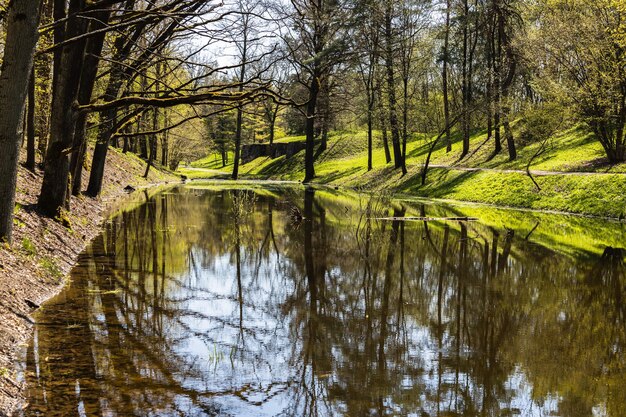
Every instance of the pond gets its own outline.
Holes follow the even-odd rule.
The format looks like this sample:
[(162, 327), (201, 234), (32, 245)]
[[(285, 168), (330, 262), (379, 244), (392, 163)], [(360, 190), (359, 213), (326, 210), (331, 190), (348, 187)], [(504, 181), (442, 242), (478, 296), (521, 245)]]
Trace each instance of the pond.
[(194, 184), (154, 195), (140, 195), (143, 201), (111, 217), (100, 236), (83, 253), (66, 288), (37, 313), (35, 334), (21, 364), (21, 377), (27, 384), (28, 403), (23, 416), (622, 416), (626, 415), (626, 330), (624, 224), (576, 217), (409, 201), (296, 187), (235, 187)]

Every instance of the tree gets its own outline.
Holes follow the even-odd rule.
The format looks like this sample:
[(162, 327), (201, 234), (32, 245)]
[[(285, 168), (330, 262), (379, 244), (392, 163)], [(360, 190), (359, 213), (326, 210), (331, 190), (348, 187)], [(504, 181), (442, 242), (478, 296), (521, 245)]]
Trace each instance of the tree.
[(571, 2), (557, 0), (540, 4), (535, 14), (540, 17), (529, 34), (526, 55), (536, 69), (535, 78), (541, 93), (549, 100), (554, 100), (575, 108), (580, 116), (589, 126), (602, 146), (609, 162), (616, 163), (626, 161), (625, 127), (626, 123), (626, 37), (626, 7), (620, 0), (578, 0)]
[[(59, 54), (55, 54), (55, 66), (58, 70), (53, 79), (53, 94), (51, 112), (50, 138), (44, 164), (44, 177), (40, 195), (38, 199), (38, 206), (46, 215), (54, 217), (67, 202), (68, 196), (68, 184), (70, 163), (68, 150), (72, 148), (74, 138), (76, 111), (73, 104), (76, 100), (80, 86), (80, 77), (83, 68), (86, 38), (80, 38), (80, 40), (63, 46)], [(86, 33), (88, 20), (77, 14), (85, 8), (85, 0), (71, 0), (68, 8), (67, 17), (64, 21), (64, 40), (82, 36)]]
[(379, 15), (377, 12), (376, 2), (370, 0), (366, 0), (357, 3), (355, 10), (357, 14), (357, 21), (360, 23), (356, 30), (354, 47), (357, 51), (356, 56), (358, 72), (365, 91), (367, 112), (367, 145), (368, 149), (367, 166), (368, 171), (372, 170), (373, 148), (373, 133), (377, 87), (376, 81), (378, 76), (377, 72), (380, 55), (380, 46)]
[(486, 13), (489, 20), (488, 27), (490, 32), (489, 37), (489, 55), (491, 59), (491, 69), (493, 76), (492, 86), (494, 105), (495, 153), (501, 149), (500, 140), (500, 127), (503, 126), (510, 160), (516, 159), (517, 153), (512, 131), (510, 125), (510, 116), (511, 106), (510, 102), (511, 90), (516, 75), (518, 60), (514, 47), (514, 38), (522, 23), (521, 15), (517, 10), (515, 0), (491, 0)]
[(0, 145), (3, 150), (0, 154), (0, 214), (0, 240), (11, 242), (12, 234), (19, 149), (21, 138), (19, 133), (22, 123), (22, 116), (32, 69), (34, 52), (38, 37), (38, 27), (40, 16), (41, 0), (12, 0), (6, 8), (7, 25), (3, 59), (0, 77)]
[(315, 154), (315, 123), (318, 116), (318, 101), (323, 85), (332, 72), (335, 65), (340, 62), (346, 52), (345, 41), (343, 34), (348, 24), (346, 11), (347, 7), (341, 0), (291, 0), (292, 9), (289, 15), (284, 17), (282, 30), (285, 43), (289, 53), (288, 58), (296, 70), (297, 82), (305, 88), (307, 94), (306, 101), (304, 105), (306, 145), (305, 154), (305, 175), (304, 182), (309, 182), (315, 178), (314, 162)]
[(396, 36), (393, 23), (395, 16), (394, 0), (385, 0), (383, 4), (384, 10), (383, 25), (384, 55), (387, 89), (388, 113), (391, 133), (394, 164), (395, 168), (400, 168), (405, 166), (404, 164), (400, 141), (400, 130), (397, 111), (397, 103), (395, 75), (397, 70), (395, 64), (395, 56), (394, 52), (396, 43)]
[[(239, 52), (239, 56), (240, 60), (238, 64), (239, 68), (238, 81), (239, 84), (238, 91), (243, 93), (245, 79), (247, 75), (246, 70), (248, 66), (248, 62), (253, 34), (252, 17), (256, 4), (251, 5), (246, 2), (239, 0), (236, 8), (241, 12), (238, 15), (236, 31), (234, 35), (234, 42)], [(243, 118), (243, 106), (238, 106), (237, 112), (236, 128), (234, 142), (234, 155), (232, 179), (236, 180), (238, 177), (238, 171), (240, 160)]]
[(450, 32), (451, 0), (446, 0), (444, 35), (444, 42), (442, 54), (442, 88), (444, 112), (444, 126), (446, 126), (445, 132), (446, 152), (450, 152), (452, 149), (452, 143), (451, 141), (449, 124), (450, 120), (449, 86), (448, 79), (449, 71), (448, 67), (450, 59), (450, 51), (449, 44)]

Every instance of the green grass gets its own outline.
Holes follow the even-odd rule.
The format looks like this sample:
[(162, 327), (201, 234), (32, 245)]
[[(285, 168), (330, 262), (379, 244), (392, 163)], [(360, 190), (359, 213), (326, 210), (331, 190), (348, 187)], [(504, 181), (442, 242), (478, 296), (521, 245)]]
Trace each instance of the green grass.
[(63, 274), (61, 270), (53, 259), (48, 257), (44, 257), (39, 262), (45, 274), (53, 278), (57, 279), (62, 278)]
[(37, 249), (32, 241), (27, 237), (26, 237), (22, 239), (21, 248), (22, 246), (22, 251), (28, 256), (32, 256), (36, 255), (37, 251)]
[[(582, 126), (574, 126), (555, 135), (549, 139), (546, 151), (532, 161), (531, 170), (545, 171), (585, 172), (608, 173), (614, 175), (553, 175), (535, 177), (542, 190), (537, 190), (528, 176), (520, 172), (499, 172), (499, 170), (523, 170), (541, 145), (539, 142), (518, 145), (518, 159), (509, 162), (506, 146), (503, 139), (504, 150), (498, 155), (492, 156), (493, 143), (485, 143), (487, 133), (477, 130), (471, 137), (470, 156), (459, 162), (461, 144), (458, 132), (453, 135), (453, 150), (447, 154), (444, 142), (439, 143), (431, 159), (431, 165), (444, 167), (430, 167), (426, 185), (421, 187), (420, 173), (433, 137), (416, 136), (407, 143), (407, 162), (408, 174), (404, 176), (390, 164), (386, 163), (379, 132), (375, 132), (372, 171), (367, 172), (367, 132), (335, 132), (329, 136), (328, 149), (318, 157), (315, 167), (317, 183), (374, 191), (383, 190), (405, 196), (476, 202), (499, 206), (574, 213), (617, 218), (626, 216), (626, 174), (626, 164), (608, 165), (600, 143)], [(304, 177), (304, 151), (289, 158), (281, 157), (274, 159), (264, 157), (240, 166), (241, 178), (258, 179), (275, 179), (299, 181)], [(232, 167), (209, 168), (206, 158), (191, 165), (205, 170), (179, 171), (191, 178), (223, 178), (232, 171)], [(462, 171), (463, 167), (493, 169), (497, 171)], [(302, 137), (290, 137), (283, 140), (302, 140)]]
[[(218, 170), (223, 168), (222, 163), (221, 155), (218, 153), (211, 153), (211, 154), (199, 160), (195, 161), (190, 164), (192, 168), (197, 168), (214, 169)], [(232, 167), (234, 155), (233, 152), (228, 152), (228, 162), (225, 166), (230, 166)]]
[(306, 140), (306, 136), (302, 135), (300, 136), (286, 136), (279, 139), (275, 139), (273, 143), (287, 143), (291, 142), (304, 141)]

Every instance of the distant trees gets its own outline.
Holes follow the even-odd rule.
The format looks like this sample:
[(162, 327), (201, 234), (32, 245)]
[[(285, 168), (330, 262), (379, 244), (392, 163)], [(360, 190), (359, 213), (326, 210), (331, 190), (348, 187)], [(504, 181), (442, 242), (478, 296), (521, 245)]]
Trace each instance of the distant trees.
[[(601, 144), (610, 163), (626, 161), (626, 7), (621, 0), (383, 0), (301, 0), (258, 2), (235, 0), (217, 3), (200, 0), (116, 0), (97, 2), (78, 0), (13, 0), (2, 17), (7, 33), (0, 84), (3, 152), (0, 156), (0, 237), (10, 240), (15, 191), (15, 180), (21, 128), (26, 127), (27, 168), (36, 168), (36, 151), (43, 158), (44, 178), (37, 206), (53, 218), (82, 190), (83, 167), (90, 167), (86, 195), (97, 196), (102, 189), (108, 147), (119, 146), (125, 152), (136, 152), (147, 161), (146, 172), (159, 161), (174, 167), (212, 145), (220, 154), (225, 166), (234, 151), (233, 178), (237, 178), (241, 145), (247, 140), (274, 142), (279, 128), (306, 135), (305, 183), (315, 179), (315, 161), (325, 149), (329, 132), (335, 124), (367, 125), (367, 170), (374, 169), (376, 141), (381, 140), (385, 161), (403, 173), (408, 172), (407, 155), (419, 133), (440, 137), (449, 152), (456, 134), (461, 146), (455, 150), (460, 161), (474, 154), (471, 133), (484, 130), (492, 158), (504, 151), (512, 161), (521, 145), (514, 136), (515, 122), (527, 110), (547, 105), (576, 110), (577, 120), (587, 124)], [(34, 37), (25, 35), (41, 11), (40, 39), (32, 73)], [(28, 7), (23, 19), (17, 8)]]

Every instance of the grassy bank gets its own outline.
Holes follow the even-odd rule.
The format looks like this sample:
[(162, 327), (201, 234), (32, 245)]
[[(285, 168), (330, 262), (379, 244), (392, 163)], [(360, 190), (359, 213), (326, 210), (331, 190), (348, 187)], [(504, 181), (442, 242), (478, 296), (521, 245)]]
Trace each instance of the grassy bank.
[[(501, 206), (567, 212), (604, 217), (621, 218), (626, 214), (626, 164), (610, 165), (606, 163), (602, 147), (584, 127), (577, 126), (554, 135), (548, 140), (544, 152), (533, 158), (542, 144), (538, 142), (518, 145), (518, 159), (509, 162), (506, 145), (500, 154), (492, 156), (493, 143), (487, 142), (486, 132), (474, 132), (471, 138), (471, 154), (459, 162), (461, 146), (459, 135), (453, 135), (453, 150), (447, 154), (442, 141), (433, 154), (426, 184), (422, 186), (420, 175), (432, 138), (423, 136), (414, 137), (407, 145), (407, 175), (403, 175), (386, 161), (378, 133), (373, 159), (374, 170), (367, 172), (366, 132), (335, 132), (330, 137), (328, 150), (319, 156), (316, 165), (317, 183), (375, 191), (388, 190), (400, 195), (475, 202)], [(304, 156), (302, 152), (291, 158), (259, 158), (239, 168), (242, 178), (300, 180), (304, 177), (303, 163)], [(213, 178), (228, 177), (233, 165), (223, 166), (213, 154), (180, 170), (191, 178)], [(529, 162), (531, 171), (541, 189), (537, 188), (524, 171)]]

